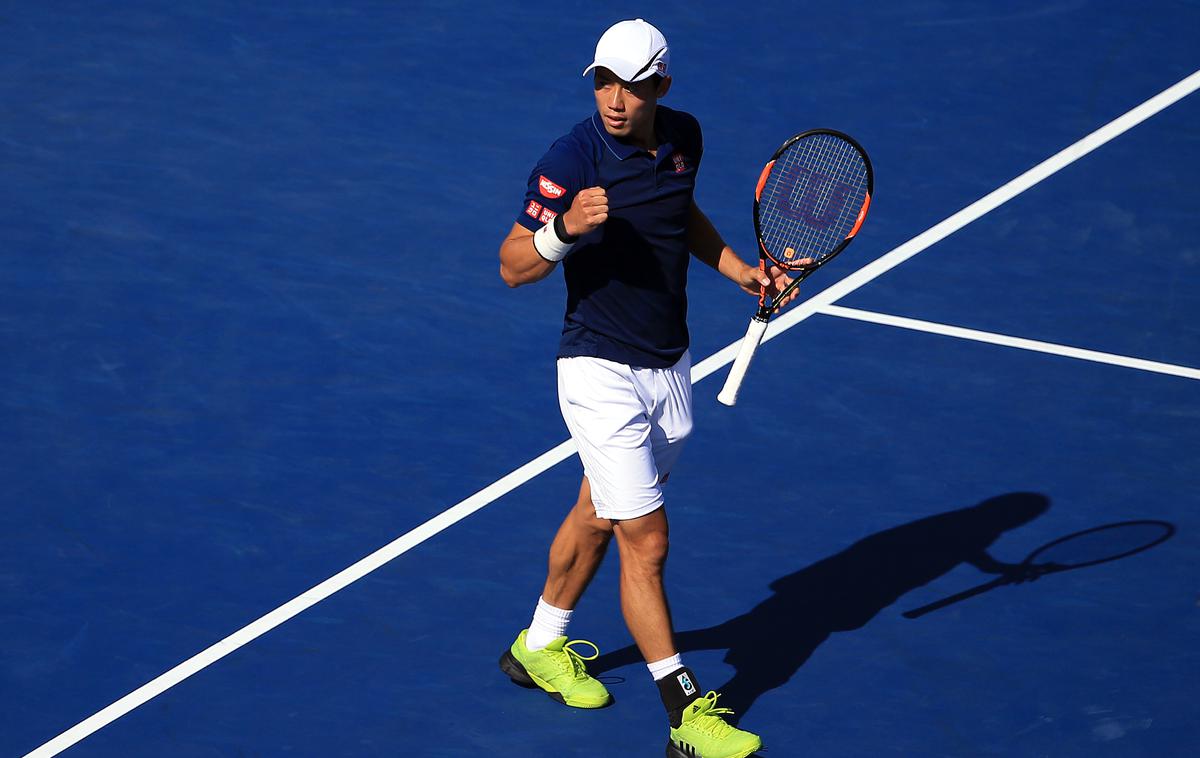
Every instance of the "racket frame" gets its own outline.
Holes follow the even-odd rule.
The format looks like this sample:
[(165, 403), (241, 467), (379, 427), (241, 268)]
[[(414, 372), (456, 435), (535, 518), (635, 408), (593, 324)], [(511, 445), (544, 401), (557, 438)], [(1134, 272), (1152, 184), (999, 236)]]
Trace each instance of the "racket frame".
[[(771, 264), (795, 274), (791, 282), (773, 298), (768, 298), (765, 286), (760, 289), (759, 309), (751, 320), (724, 386), (718, 395), (718, 401), (727, 406), (734, 406), (743, 379), (755, 352), (763, 337), (770, 318), (809, 275), (837, 256), (854, 238), (864, 222), (874, 191), (874, 174), (870, 158), (861, 144), (845, 133), (833, 129), (819, 128), (799, 133), (786, 140), (775, 152), (762, 170), (754, 192), (753, 218), (756, 237), (759, 246), (760, 270), (767, 272)], [(867, 190), (854, 226), (842, 242), (817, 261), (799, 265), (787, 263), (775, 257), (765, 244), (760, 215), (761, 195), (775, 163), (793, 144), (802, 139), (822, 134), (836, 137), (850, 144), (860, 155), (865, 165)], [(804, 259), (803, 251), (798, 251), (798, 259)]]

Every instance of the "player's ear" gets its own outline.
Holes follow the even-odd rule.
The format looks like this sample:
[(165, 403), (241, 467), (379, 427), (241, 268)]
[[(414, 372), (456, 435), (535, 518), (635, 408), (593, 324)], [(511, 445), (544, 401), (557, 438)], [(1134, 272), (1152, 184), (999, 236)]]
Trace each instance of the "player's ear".
[(671, 77), (662, 77), (659, 83), (656, 93), (657, 98), (660, 99), (666, 95), (670, 88), (672, 81)]

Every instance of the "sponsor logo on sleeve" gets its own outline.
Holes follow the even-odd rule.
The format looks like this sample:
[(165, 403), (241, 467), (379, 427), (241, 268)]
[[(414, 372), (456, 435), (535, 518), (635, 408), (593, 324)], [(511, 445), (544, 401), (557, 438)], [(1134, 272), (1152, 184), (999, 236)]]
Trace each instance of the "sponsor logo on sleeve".
[(676, 152), (671, 156), (673, 161), (675, 173), (682, 173), (687, 170), (686, 158), (681, 152)]
[(545, 207), (538, 218), (539, 222), (544, 223), (548, 223), (554, 220), (558, 214), (550, 209)]
[(562, 197), (565, 193), (565, 189), (552, 181), (543, 175), (539, 176), (539, 189), (542, 195), (547, 198), (554, 199)]
[(537, 219), (544, 208), (541, 204), (535, 201), (530, 201), (524, 212), (532, 218)]

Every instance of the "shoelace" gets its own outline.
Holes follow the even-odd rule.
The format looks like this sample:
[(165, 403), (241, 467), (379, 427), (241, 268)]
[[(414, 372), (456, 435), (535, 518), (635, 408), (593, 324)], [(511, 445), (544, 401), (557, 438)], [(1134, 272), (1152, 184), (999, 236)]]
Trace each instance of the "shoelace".
[[(599, 657), (599, 650), (596, 644), (587, 640), (572, 640), (564, 644), (563, 652), (566, 653), (574, 678), (579, 679), (587, 676), (585, 662), (595, 660)], [(573, 645), (581, 644), (591, 646), (595, 652), (593, 655), (585, 657), (574, 650)]]
[(693, 702), (689, 709), (695, 708), (692, 718), (688, 720), (689, 725), (708, 735), (717, 739), (723, 738), (733, 732), (734, 728), (725, 721), (722, 716), (733, 715), (734, 711), (728, 708), (716, 708), (716, 702), (720, 695), (714, 691), (710, 691), (703, 697)]

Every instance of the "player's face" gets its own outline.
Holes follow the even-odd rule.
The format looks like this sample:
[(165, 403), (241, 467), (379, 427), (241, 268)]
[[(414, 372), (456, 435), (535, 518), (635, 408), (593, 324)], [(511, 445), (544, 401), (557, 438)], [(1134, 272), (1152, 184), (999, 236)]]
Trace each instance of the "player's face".
[(670, 85), (670, 78), (658, 79), (654, 77), (637, 82), (625, 82), (606, 68), (598, 68), (595, 72), (594, 83), (597, 108), (606, 131), (615, 137), (641, 142), (649, 142), (653, 135), (653, 125), (657, 101), (665, 94)]

